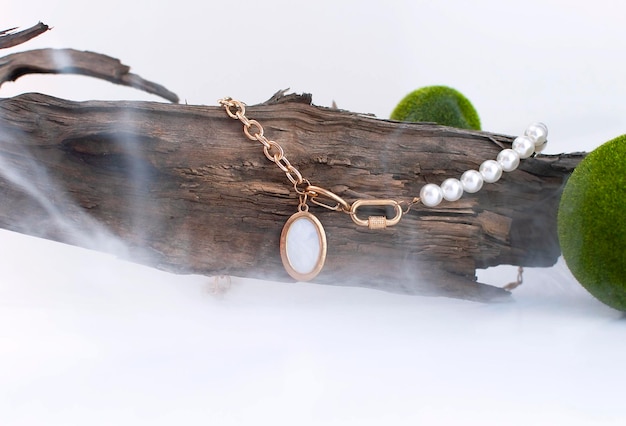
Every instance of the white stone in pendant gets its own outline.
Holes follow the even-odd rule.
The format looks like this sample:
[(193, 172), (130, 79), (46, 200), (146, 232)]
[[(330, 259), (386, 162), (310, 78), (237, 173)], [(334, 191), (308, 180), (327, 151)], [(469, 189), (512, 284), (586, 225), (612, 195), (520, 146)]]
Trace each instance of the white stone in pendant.
[(283, 228), (280, 240), (280, 249), (283, 265), (290, 276), (299, 281), (307, 281), (313, 279), (322, 269), (325, 261), (327, 248), (326, 237), (325, 232), (322, 225), (316, 217), (308, 212), (303, 211), (295, 214), (290, 217)]

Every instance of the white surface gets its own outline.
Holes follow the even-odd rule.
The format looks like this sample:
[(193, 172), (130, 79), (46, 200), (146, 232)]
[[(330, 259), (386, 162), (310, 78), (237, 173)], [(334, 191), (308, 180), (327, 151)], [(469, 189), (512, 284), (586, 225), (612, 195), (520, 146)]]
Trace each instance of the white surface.
[[(176, 276), (120, 261), (106, 255), (0, 231), (0, 424), (5, 425), (195, 425), (311, 425), (447, 424), (492, 425), (623, 425), (626, 417), (622, 394), (626, 350), (623, 315), (602, 305), (580, 288), (562, 264), (550, 269), (528, 271), (512, 303), (487, 305), (442, 298), (409, 297), (361, 289), (301, 284), (293, 285), (234, 279), (232, 288), (222, 298), (210, 295), (211, 278)], [(392, 2), (323, 1), (295, 2), (176, 2), (174, 6), (151, 2), (40, 1), (1, 3), (0, 28), (27, 27), (41, 20), (55, 27), (52, 32), (2, 54), (37, 47), (71, 47), (109, 54), (132, 66), (136, 73), (165, 85), (191, 103), (214, 104), (216, 99), (229, 94), (250, 103), (263, 101), (280, 88), (311, 92), (317, 104), (328, 105), (335, 99), (341, 108), (387, 117), (397, 101), (412, 89), (431, 84), (448, 84), (468, 95), (480, 113), (484, 130), (518, 135), (533, 120), (545, 121), (550, 129), (548, 152), (590, 150), (625, 131), (623, 5), (618, 2)], [(33, 90), (73, 99), (155, 99), (136, 91), (80, 77), (28, 77), (0, 88), (0, 97)], [(500, 285), (515, 279), (514, 266), (481, 274), (484, 280)]]

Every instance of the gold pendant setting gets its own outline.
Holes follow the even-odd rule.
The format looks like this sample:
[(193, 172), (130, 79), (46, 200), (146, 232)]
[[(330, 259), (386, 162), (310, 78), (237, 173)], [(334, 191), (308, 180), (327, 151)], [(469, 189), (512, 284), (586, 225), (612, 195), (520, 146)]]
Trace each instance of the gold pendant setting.
[(285, 224), (282, 231), (280, 241), (280, 250), (282, 262), (286, 270), (290, 276), (298, 281), (308, 281), (316, 277), (322, 269), (325, 262), (327, 250), (326, 234), (320, 221), (312, 214), (307, 211), (299, 211), (290, 217)]

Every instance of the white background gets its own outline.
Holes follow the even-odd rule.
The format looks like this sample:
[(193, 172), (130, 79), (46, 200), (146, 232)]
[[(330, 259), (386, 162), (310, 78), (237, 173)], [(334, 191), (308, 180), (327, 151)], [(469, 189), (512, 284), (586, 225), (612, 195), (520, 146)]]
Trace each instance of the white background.
[[(0, 425), (196, 425), (287, 425), (472, 424), (621, 425), (626, 421), (626, 407), (621, 393), (626, 376), (623, 315), (595, 301), (575, 282), (562, 262), (553, 268), (529, 270), (512, 303), (486, 305), (449, 299), (403, 296), (376, 291), (305, 284), (283, 284), (233, 278), (232, 288), (220, 298), (210, 294), (211, 278), (172, 275), (117, 260), (111, 256), (0, 231)], [(532, 121), (543, 120), (551, 130), (548, 153), (588, 151), (625, 132), (626, 31), (623, 26), (624, 6), (619, 1), (440, 1), (258, 1), (96, 2), (52, 0), (9, 2), (0, 1), (0, 29), (30, 26), (41, 20), (55, 29), (4, 54), (38, 47), (67, 47), (104, 53), (120, 59), (141, 76), (165, 85), (191, 104), (215, 104), (216, 99), (230, 94), (251, 104), (264, 101), (281, 88), (313, 93), (315, 103), (386, 117), (406, 93), (424, 85), (445, 84), (464, 92), (480, 113), (484, 130), (517, 135)], [(82, 77), (30, 76), (0, 88), (2, 98), (33, 90), (71, 99), (157, 99), (137, 91)], [(482, 280), (501, 286), (515, 278), (515, 267), (480, 274)]]

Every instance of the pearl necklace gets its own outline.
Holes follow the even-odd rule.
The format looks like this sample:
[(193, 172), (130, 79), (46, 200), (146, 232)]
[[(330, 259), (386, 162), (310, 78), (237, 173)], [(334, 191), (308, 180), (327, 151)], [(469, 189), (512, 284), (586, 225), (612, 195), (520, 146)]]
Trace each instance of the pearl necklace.
[(540, 152), (546, 147), (548, 130), (545, 124), (537, 122), (530, 125), (522, 136), (517, 137), (512, 144), (512, 149), (503, 149), (498, 155), (496, 160), (486, 160), (480, 165), (479, 170), (469, 170), (463, 173), (460, 179), (450, 178), (445, 180), (440, 186), (430, 183), (425, 185), (420, 192), (421, 202), (428, 207), (435, 207), (444, 199), (448, 201), (456, 201), (461, 198), (463, 192), (476, 193), (482, 188), (484, 182), (491, 183), (497, 182), (501, 177), (503, 172), (512, 172), (519, 166), (521, 159), (526, 159), (536, 152)]
[[(525, 131), (523, 135), (514, 139), (511, 148), (504, 148), (497, 156), (496, 160), (485, 160), (477, 170), (469, 170), (463, 173), (460, 179), (448, 178), (439, 185), (428, 183), (421, 188), (419, 196), (409, 202), (390, 199), (359, 199), (350, 204), (338, 195), (322, 187), (312, 185), (286, 157), (283, 148), (276, 142), (264, 136), (264, 130), (260, 123), (245, 116), (245, 103), (227, 97), (217, 101), (225, 110), (228, 116), (243, 123), (243, 132), (248, 139), (260, 142), (267, 159), (277, 165), (284, 173), (293, 186), (299, 197), (298, 211), (289, 218), (282, 229), (280, 240), (280, 252), (283, 265), (290, 276), (299, 281), (307, 281), (316, 277), (323, 269), (327, 252), (326, 234), (320, 221), (309, 210), (308, 202), (331, 210), (349, 214), (354, 223), (359, 226), (365, 226), (373, 230), (383, 229), (397, 224), (413, 205), (421, 202), (426, 207), (436, 207), (444, 200), (452, 202), (459, 200), (464, 192), (475, 193), (480, 190), (485, 182), (492, 183), (497, 182), (504, 172), (514, 171), (519, 165), (521, 159), (525, 159), (543, 150), (547, 143), (548, 128), (542, 123), (532, 123)], [(386, 216), (370, 216), (366, 219), (359, 216), (358, 210), (365, 206), (383, 208), (392, 207), (395, 215), (390, 218)]]

